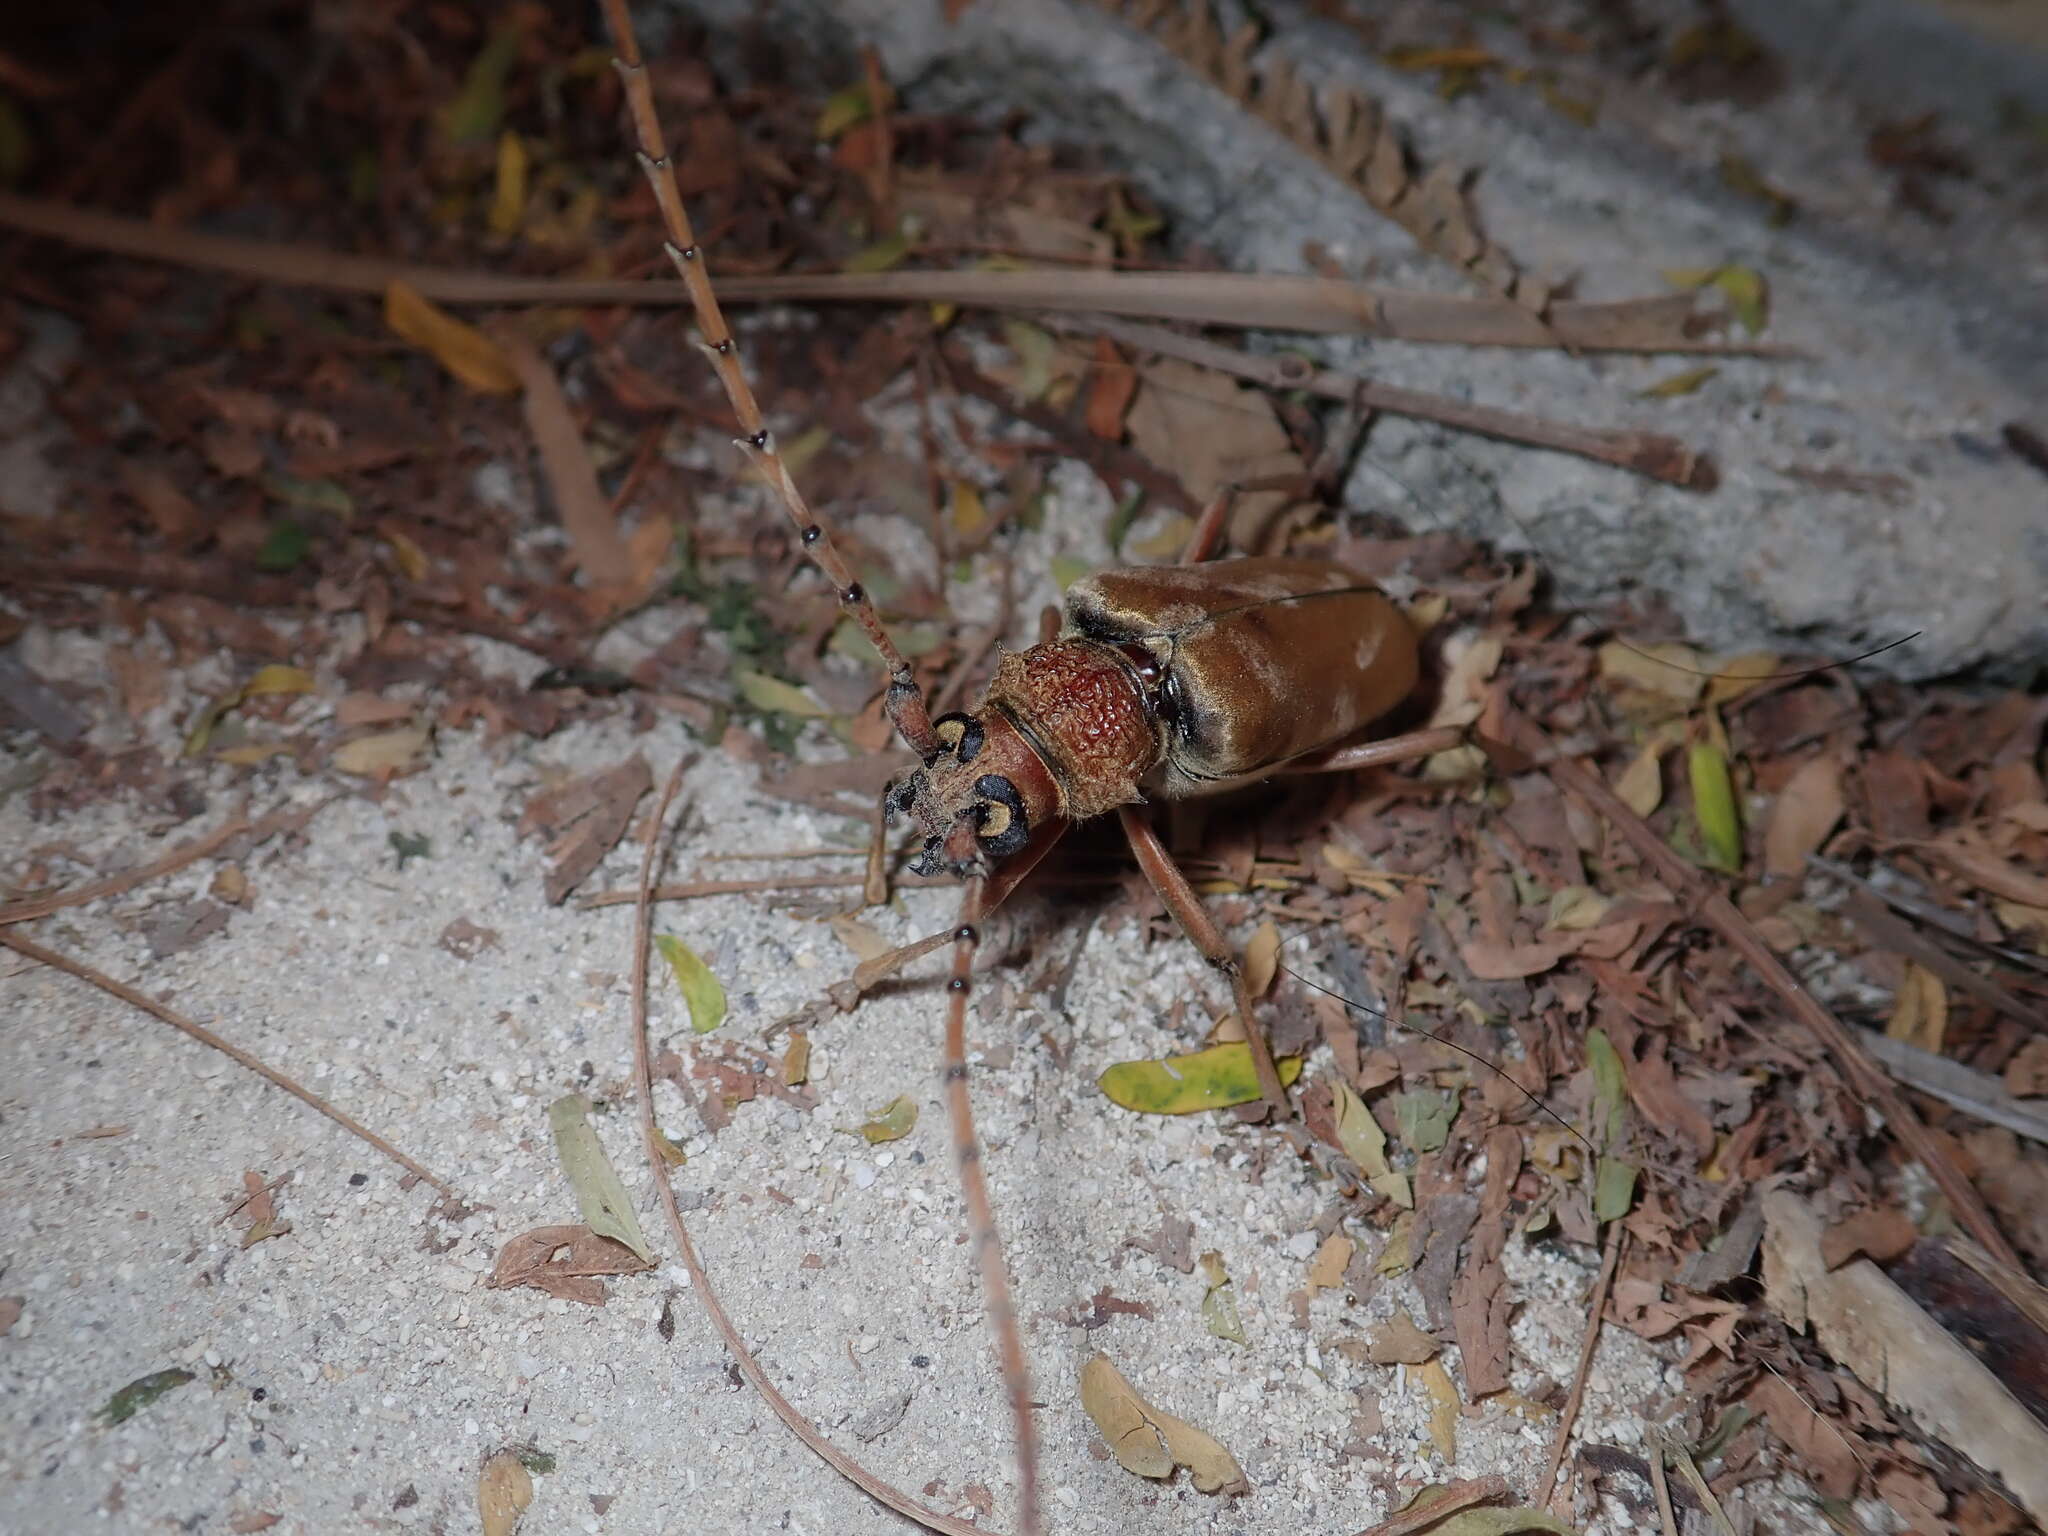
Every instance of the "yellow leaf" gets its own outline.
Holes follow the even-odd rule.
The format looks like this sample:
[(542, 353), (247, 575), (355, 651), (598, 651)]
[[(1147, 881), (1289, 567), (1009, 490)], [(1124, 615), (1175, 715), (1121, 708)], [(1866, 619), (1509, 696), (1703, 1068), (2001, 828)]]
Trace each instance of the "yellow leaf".
[(950, 501), (950, 518), (954, 531), (964, 537), (971, 538), (979, 534), (987, 524), (986, 509), (979, 489), (967, 480), (952, 480), (949, 485)]
[(844, 264), (843, 270), (849, 273), (874, 273), (888, 271), (900, 265), (912, 251), (912, 241), (907, 234), (899, 232), (876, 242), (852, 255)]
[(1430, 1397), (1429, 1434), (1432, 1445), (1445, 1461), (1455, 1461), (1457, 1453), (1457, 1428), (1462, 1406), (1459, 1396), (1440, 1357), (1435, 1357), (1413, 1368)]
[(366, 777), (397, 774), (417, 765), (430, 739), (430, 729), (423, 725), (415, 725), (356, 738), (336, 747), (330, 757), (331, 765), (339, 772)]
[(1708, 677), (1697, 650), (1674, 642), (1639, 646), (1615, 640), (1602, 646), (1597, 654), (1602, 679), (1622, 683), (1687, 704), (1698, 700)]
[(683, 1166), (687, 1159), (682, 1149), (656, 1127), (651, 1133), (655, 1150), (665, 1164), (671, 1168)]
[(1545, 927), (1561, 931), (1582, 931), (1599, 926), (1612, 906), (1612, 899), (1581, 884), (1562, 888), (1552, 894), (1548, 904)]
[(303, 694), (312, 692), (316, 686), (313, 676), (306, 670), (293, 666), (274, 664), (261, 667), (242, 690), (242, 697), (247, 698), (279, 694)]
[(746, 701), (765, 713), (778, 713), (804, 718), (823, 718), (831, 712), (801, 688), (763, 673), (741, 668), (735, 674), (735, 684)]
[(1098, 1354), (1083, 1365), (1080, 1378), (1081, 1402), (1121, 1466), (1137, 1475), (1153, 1478), (1170, 1477), (1176, 1464), (1188, 1467), (1196, 1487), (1204, 1493), (1242, 1494), (1249, 1491), (1249, 1483), (1229, 1451), (1211, 1435), (1147, 1402), (1106, 1357)]
[(1669, 375), (1639, 392), (1643, 398), (1674, 398), (1690, 395), (1718, 374), (1719, 369), (1712, 365), (1704, 365)]
[(530, 1475), (515, 1453), (503, 1449), (488, 1459), (481, 1470), (477, 1491), (477, 1500), (483, 1536), (510, 1536), (518, 1527), (522, 1514), (532, 1502), (534, 1490)]
[(1708, 706), (1717, 706), (1739, 697), (1759, 682), (1770, 679), (1782, 669), (1781, 657), (1769, 652), (1747, 652), (1728, 659), (1718, 664), (1713, 676), (1708, 679), (1705, 701)]
[(1936, 1053), (1943, 1049), (1948, 1010), (1945, 988), (1939, 977), (1917, 963), (1909, 961), (1895, 998), (1894, 1008), (1886, 1027), (1887, 1036)]
[(390, 547), (400, 571), (408, 580), (422, 581), (430, 569), (428, 558), (416, 542), (400, 530), (388, 527), (378, 530)]
[(1281, 936), (1275, 924), (1268, 919), (1257, 929), (1247, 945), (1243, 966), (1248, 994), (1255, 1000), (1264, 996), (1270, 990), (1278, 971)]
[(500, 347), (481, 331), (442, 310), (402, 280), (395, 279), (386, 287), (385, 320), (392, 331), (434, 357), (446, 370), (472, 391), (490, 394), (513, 394), (521, 388), (519, 377)]
[(520, 228), (527, 199), (529, 157), (522, 138), (511, 129), (501, 133), (498, 144), (494, 193), (488, 217), (488, 226), (494, 234), (508, 238), (517, 233)]
[[(1181, 1114), (1229, 1107), (1257, 1100), (1261, 1095), (1248, 1044), (1239, 1041), (1172, 1058), (1119, 1063), (1106, 1069), (1097, 1081), (1104, 1094), (1121, 1107), (1140, 1113)], [(1300, 1076), (1301, 1059), (1290, 1055), (1275, 1062), (1283, 1084), (1290, 1084)]]
[(857, 83), (830, 96), (814, 130), (815, 138), (830, 143), (855, 125), (867, 120), (872, 114), (865, 83)]
[(1624, 771), (1615, 785), (1616, 793), (1636, 815), (1646, 817), (1656, 810), (1661, 801), (1663, 792), (1661, 761), (1664, 743), (1657, 739), (1641, 750)]
[(1693, 796), (1695, 814), (1712, 867), (1732, 873), (1741, 869), (1743, 853), (1742, 837), (1729, 762), (1721, 750), (1710, 743), (1696, 743), (1688, 752), (1688, 770)]

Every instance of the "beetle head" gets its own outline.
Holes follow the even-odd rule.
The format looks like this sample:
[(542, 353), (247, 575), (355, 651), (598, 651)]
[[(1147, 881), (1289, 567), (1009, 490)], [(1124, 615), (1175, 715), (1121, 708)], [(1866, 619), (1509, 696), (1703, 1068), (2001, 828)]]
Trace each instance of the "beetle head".
[(1002, 709), (987, 707), (975, 714), (949, 713), (933, 721), (943, 749), (885, 792), (889, 811), (910, 816), (924, 833), (923, 847), (909, 867), (920, 875), (984, 875), (1026, 845), (1035, 830), (1060, 814), (1060, 795), (1041, 754)]

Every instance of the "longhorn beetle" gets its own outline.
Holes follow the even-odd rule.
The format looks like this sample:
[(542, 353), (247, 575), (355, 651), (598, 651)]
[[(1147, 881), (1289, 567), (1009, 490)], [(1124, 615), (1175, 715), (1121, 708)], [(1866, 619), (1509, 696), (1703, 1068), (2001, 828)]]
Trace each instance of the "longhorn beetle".
[(1023, 652), (1006, 653), (976, 709), (932, 718), (911, 668), (778, 454), (725, 322), (678, 188), (625, 0), (603, 0), (642, 166), (663, 220), (666, 252), (687, 289), (704, 346), (742, 427), (739, 445), (774, 489), (806, 550), (886, 666), (886, 714), (922, 765), (883, 793), (887, 811), (912, 818), (924, 836), (914, 869), (964, 880), (949, 980), (942, 1069), (958, 1173), (1015, 1426), (1021, 1536), (1041, 1531), (1032, 1390), (991, 1207), (967, 1087), (966, 1018), (978, 927), (1076, 821), (1115, 813), (1141, 869), (1204, 958), (1228, 978), (1265, 1099), (1276, 1116), (1292, 1113), (1234, 952), (1139, 807), (1150, 796), (1171, 799), (1222, 791), (1277, 773), (1334, 772), (1413, 759), (1460, 744), (1463, 731), (1441, 728), (1368, 743), (1357, 738), (1412, 693), (1418, 677), (1418, 640), (1407, 618), (1385, 594), (1349, 570), (1313, 559), (1247, 558), (1208, 561), (1221, 539), (1228, 495), (1206, 507), (1177, 566), (1104, 571), (1070, 586), (1060, 634)]

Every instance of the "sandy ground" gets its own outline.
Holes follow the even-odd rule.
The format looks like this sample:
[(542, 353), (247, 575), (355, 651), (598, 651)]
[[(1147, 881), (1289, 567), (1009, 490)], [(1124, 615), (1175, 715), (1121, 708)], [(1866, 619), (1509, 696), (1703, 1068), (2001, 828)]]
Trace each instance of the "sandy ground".
[[(10, 955), (0, 966), (0, 1292), (26, 1301), (0, 1348), (0, 1527), (255, 1530), (245, 1517), (275, 1513), (278, 1530), (474, 1530), (478, 1466), (506, 1445), (549, 1455), (526, 1531), (901, 1530), (797, 1445), (733, 1377), (660, 1228), (626, 1109), (630, 911), (548, 907), (541, 850), (512, 824), (544, 777), (646, 753), (663, 775), (684, 741), (631, 734), (623, 719), (536, 743), (443, 731), (427, 772), (321, 809), (304, 834), (242, 858), (252, 898), (212, 939), (157, 961), (143, 932), (173, 905), (204, 896), (223, 860), (30, 927), (33, 937), (134, 983), (304, 1080), (454, 1183), (477, 1212), (451, 1227), (394, 1165), (262, 1081), (113, 999)], [(1403, 1279), (1359, 1302), (1324, 1291), (1299, 1329), (1287, 1304), (1334, 1213), (1292, 1159), (1264, 1161), (1258, 1134), (1216, 1117), (1138, 1118), (1113, 1108), (1093, 1086), (1104, 1065), (1187, 1046), (1165, 1023), (1176, 998), (1207, 1004), (1212, 983), (1190, 948), (1099, 923), (1100, 906), (1033, 897), (1023, 916), (1084, 938), (1063, 1008), (992, 982), (977, 992), (975, 1090), (1042, 1401), (1049, 1505), (1059, 1531), (1351, 1532), (1385, 1514), (1394, 1487), (1497, 1470), (1526, 1486), (1551, 1429), (1490, 1407), (1460, 1423), (1454, 1464), (1428, 1449), (1424, 1390), (1403, 1372), (1358, 1364), (1337, 1346), (1417, 1298)], [(668, 1084), (657, 1088), (659, 1119), (689, 1155), (678, 1177), (697, 1237), (743, 1331), (796, 1402), (888, 1477), (956, 1510), (990, 1489), (994, 1528), (1009, 1527), (1014, 1489), (1005, 1411), (965, 1246), (936, 1077), (939, 984), (928, 975), (817, 1032), (815, 1112), (763, 1098), (713, 1137)], [(577, 1089), (616, 1109), (596, 1121), (665, 1263), (617, 1284), (601, 1310), (481, 1283), (506, 1237), (576, 1215), (546, 1128), (549, 1101)], [(703, 953), (732, 993), (732, 1018), (707, 1041), (693, 1038), (673, 987), (656, 987), (657, 1046), (746, 1054), (853, 962), (820, 918), (735, 896), (666, 908), (658, 923)], [(1220, 1434), (1256, 1485), (1242, 1502), (1142, 1482), (1103, 1457), (1075, 1393), (1079, 1365), (1101, 1349), (1159, 1404)], [(248, 790), (258, 807), (334, 794), (283, 769), (219, 774), (209, 813), (175, 829), (143, 824), (118, 797), (57, 824), (36, 822), (19, 793), (0, 806), (0, 848), (50, 854), (66, 883), (137, 861), (214, 823)], [(762, 796), (750, 770), (712, 751), (690, 772), (671, 874), (701, 869), (713, 852), (815, 846), (854, 829)], [(1512, 1251), (1518, 1390), (1571, 1377), (1595, 1255), (1543, 1245)], [(1676, 1401), (1677, 1376), (1645, 1344), (1607, 1329), (1581, 1425), (1590, 1440), (1632, 1447)], [(1134, 1247), (1170, 1214), (1192, 1222), (1194, 1250), (1218, 1249), (1237, 1283), (1248, 1346), (1212, 1337), (1199, 1317), (1205, 1284)], [(246, 1248), (226, 1216), (248, 1169), (276, 1180), (289, 1233)], [(93, 1415), (126, 1382), (174, 1366), (197, 1378), (111, 1429)], [(872, 1149), (844, 1129), (900, 1093), (921, 1110), (908, 1139)], [(893, 939), (945, 924), (950, 897), (919, 891), (871, 920)], [(30, 644), (45, 676), (84, 679), (106, 664), (95, 640)], [(497, 932), (498, 943), (465, 961), (437, 941), (458, 918)], [(908, 1394), (901, 1421), (869, 1444), (851, 1438), (866, 1415)], [(639, 856), (629, 838), (587, 888), (628, 884)], [(1342, 1453), (1368, 1400), (1385, 1425), (1363, 1457)], [(1102, 1289), (1152, 1312), (1079, 1323)], [(432, 852), (398, 867), (392, 835), (426, 835)], [(1346, 1226), (1373, 1253), (1382, 1235)]]

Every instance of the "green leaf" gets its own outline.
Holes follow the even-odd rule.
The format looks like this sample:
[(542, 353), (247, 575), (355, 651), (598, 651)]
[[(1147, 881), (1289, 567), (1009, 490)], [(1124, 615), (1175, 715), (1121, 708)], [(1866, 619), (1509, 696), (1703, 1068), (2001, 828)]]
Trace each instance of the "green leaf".
[(1725, 755), (1709, 741), (1692, 745), (1688, 757), (1688, 769), (1693, 795), (1693, 807), (1711, 867), (1733, 874), (1742, 867), (1743, 845), (1731, 774)]
[(1586, 1039), (1586, 1056), (1595, 1081), (1592, 1119), (1595, 1135), (1603, 1147), (1612, 1146), (1620, 1140), (1623, 1131), (1626, 1099), (1626, 1076), (1622, 1060), (1603, 1030), (1595, 1028), (1588, 1032)]
[(916, 1124), (918, 1113), (917, 1104), (907, 1096), (899, 1095), (853, 1131), (864, 1138), (871, 1146), (898, 1140), (909, 1134)]
[(716, 1029), (726, 1016), (727, 1000), (723, 987), (702, 959), (678, 939), (666, 934), (655, 936), (655, 945), (672, 970), (690, 1013), (693, 1033), (706, 1034)]
[(1614, 1157), (1603, 1155), (1598, 1159), (1593, 1200), (1593, 1215), (1602, 1222), (1615, 1220), (1627, 1214), (1632, 1204), (1638, 1170), (1634, 1165)]
[(843, 270), (848, 273), (872, 273), (888, 271), (900, 265), (911, 253), (913, 243), (909, 235), (899, 232), (874, 243), (855, 253), (844, 263)]
[(1428, 1152), (1441, 1149), (1447, 1143), (1450, 1127), (1458, 1108), (1457, 1099), (1449, 1092), (1437, 1090), (1416, 1090), (1395, 1094), (1392, 1103), (1401, 1140), (1418, 1152)]
[(1413, 1209), (1413, 1195), (1408, 1177), (1392, 1169), (1385, 1155), (1386, 1137), (1370, 1111), (1346, 1083), (1339, 1080), (1334, 1083), (1339, 1141), (1348, 1157), (1366, 1176), (1369, 1187), (1405, 1209)]
[(273, 573), (289, 572), (311, 552), (312, 535), (306, 527), (290, 517), (283, 517), (273, 523), (255, 558), (255, 563), (260, 570)]
[(557, 1469), (557, 1459), (553, 1454), (528, 1446), (515, 1451), (515, 1455), (521, 1466), (531, 1473), (537, 1475), (552, 1475)]
[(1026, 321), (1012, 319), (1001, 322), (1004, 338), (1018, 359), (1017, 373), (1011, 385), (1012, 391), (1024, 401), (1036, 401), (1046, 394), (1055, 376), (1060, 360), (1059, 344), (1051, 333)]
[(826, 103), (814, 131), (816, 139), (827, 142), (835, 140), (852, 127), (871, 118), (872, 112), (865, 83), (859, 83), (836, 92)]
[(644, 1262), (652, 1265), (653, 1257), (627, 1194), (588, 1119), (590, 1101), (581, 1094), (569, 1094), (549, 1105), (548, 1115), (559, 1162), (577, 1196), (580, 1214), (594, 1232), (622, 1243)]
[(523, 40), (523, 28), (517, 24), (498, 29), (473, 61), (456, 96), (443, 107), (439, 116), (442, 133), (450, 143), (461, 144), (478, 142), (495, 137), (505, 110), (504, 87)]
[(173, 1368), (155, 1372), (135, 1380), (114, 1393), (96, 1415), (104, 1425), (110, 1427), (124, 1422), (165, 1394), (195, 1379), (194, 1374), (186, 1370)]
[(831, 712), (800, 687), (767, 674), (749, 669), (737, 669), (734, 675), (735, 684), (742, 697), (757, 709), (765, 713), (778, 713), (804, 718), (824, 718)]
[[(1249, 1044), (1237, 1041), (1179, 1057), (1121, 1063), (1108, 1067), (1097, 1080), (1102, 1092), (1121, 1107), (1141, 1113), (1180, 1114), (1226, 1108), (1261, 1098)], [(1302, 1063), (1299, 1057), (1282, 1057), (1276, 1063), (1283, 1084), (1291, 1084), (1299, 1076)]]

